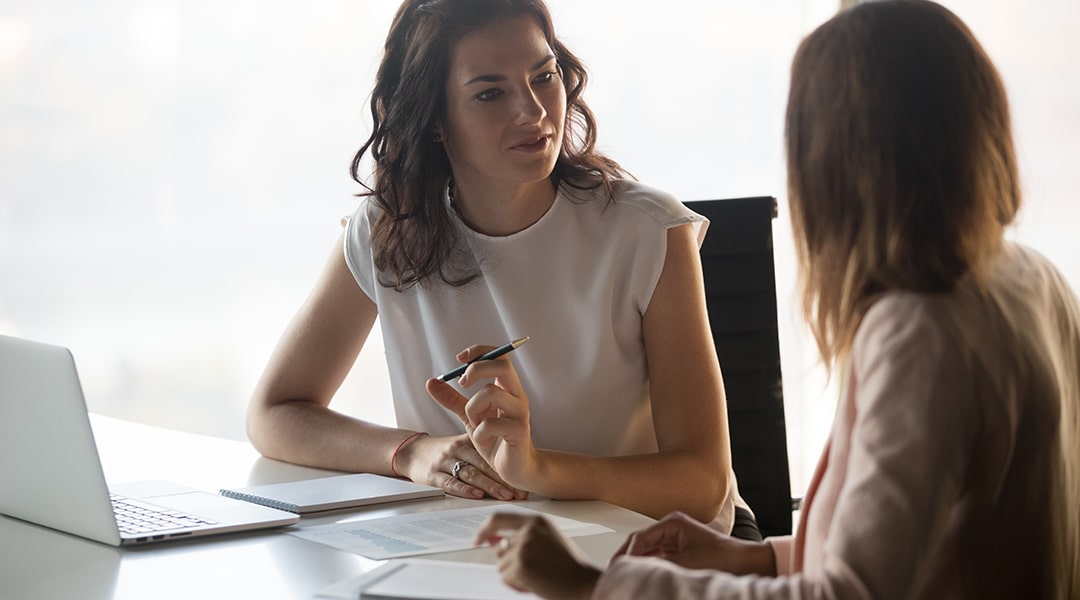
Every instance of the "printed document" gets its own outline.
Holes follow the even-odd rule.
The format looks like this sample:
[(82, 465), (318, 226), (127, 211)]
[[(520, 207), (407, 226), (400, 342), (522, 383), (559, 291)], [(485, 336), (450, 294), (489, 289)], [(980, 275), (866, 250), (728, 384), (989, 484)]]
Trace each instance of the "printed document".
[(414, 513), (382, 518), (353, 521), (303, 528), (288, 534), (377, 560), (469, 549), (474, 547), (474, 536), (485, 519), (494, 512), (515, 512), (546, 517), (561, 531), (569, 537), (608, 533), (614, 530), (603, 526), (539, 512), (521, 507), (502, 505), (488, 505), (474, 508)]

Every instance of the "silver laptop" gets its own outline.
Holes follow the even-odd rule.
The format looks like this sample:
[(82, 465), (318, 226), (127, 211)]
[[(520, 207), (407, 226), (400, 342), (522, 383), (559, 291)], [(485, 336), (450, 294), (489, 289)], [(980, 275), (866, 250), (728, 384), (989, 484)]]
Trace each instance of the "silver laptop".
[(2, 514), (112, 545), (142, 544), (205, 535), (282, 526), (299, 522), (296, 514), (233, 499), (171, 483), (154, 481), (108, 486), (105, 481), (73, 357), (68, 348), (0, 335), (0, 510)]

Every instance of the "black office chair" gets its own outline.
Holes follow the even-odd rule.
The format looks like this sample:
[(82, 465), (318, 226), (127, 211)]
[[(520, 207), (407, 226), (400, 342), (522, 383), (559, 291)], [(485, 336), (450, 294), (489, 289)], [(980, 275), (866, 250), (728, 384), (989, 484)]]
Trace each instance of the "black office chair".
[(740, 492), (755, 514), (763, 536), (789, 534), (792, 530), (792, 512), (799, 504), (791, 495), (777, 321), (776, 286), (772, 237), (772, 221), (777, 215), (777, 200), (772, 197), (749, 197), (732, 199), (689, 201), (686, 206), (711, 220), (701, 251), (709, 319), (723, 375), (727, 398), (732, 458)]

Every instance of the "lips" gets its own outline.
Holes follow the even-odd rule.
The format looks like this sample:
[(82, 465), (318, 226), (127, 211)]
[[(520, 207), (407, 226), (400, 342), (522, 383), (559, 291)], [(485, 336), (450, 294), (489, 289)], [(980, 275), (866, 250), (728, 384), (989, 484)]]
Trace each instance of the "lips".
[(551, 136), (543, 135), (538, 136), (530, 136), (519, 141), (510, 148), (513, 150), (517, 150), (529, 152), (535, 152), (540, 151), (546, 148)]

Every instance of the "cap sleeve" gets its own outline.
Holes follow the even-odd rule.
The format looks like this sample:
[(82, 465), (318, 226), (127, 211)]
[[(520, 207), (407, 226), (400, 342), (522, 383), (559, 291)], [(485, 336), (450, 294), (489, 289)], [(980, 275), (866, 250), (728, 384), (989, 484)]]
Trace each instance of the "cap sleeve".
[(358, 206), (354, 212), (347, 220), (345, 225), (344, 248), (344, 257), (347, 265), (362, 291), (370, 298), (374, 300), (377, 283), (370, 240), (371, 211), (376, 210), (366, 198)]

